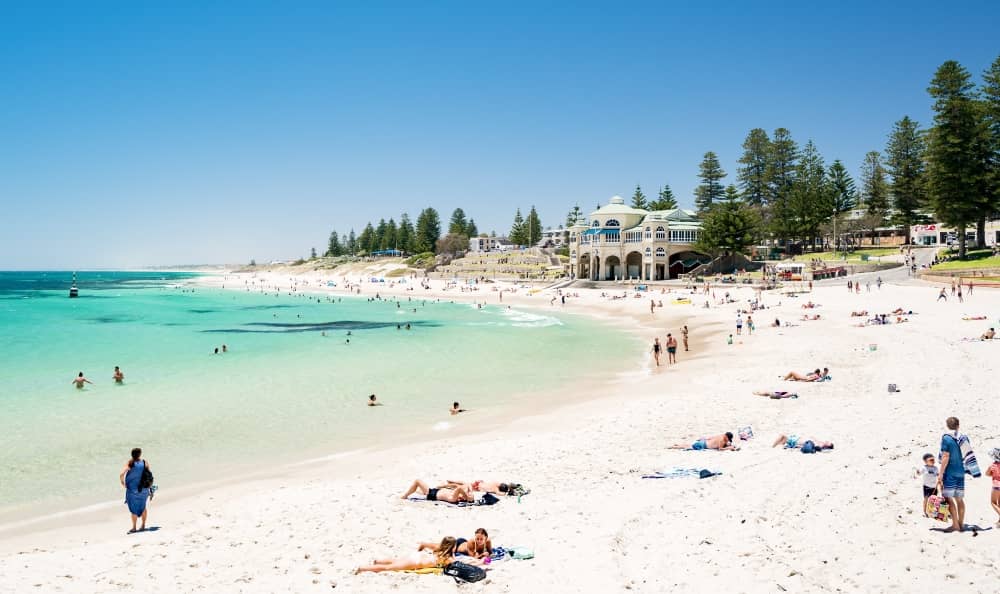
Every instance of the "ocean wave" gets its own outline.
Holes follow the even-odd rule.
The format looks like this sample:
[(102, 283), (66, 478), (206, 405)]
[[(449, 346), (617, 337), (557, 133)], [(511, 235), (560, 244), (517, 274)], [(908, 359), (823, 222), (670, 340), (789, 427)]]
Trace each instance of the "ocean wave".
[(564, 325), (562, 321), (555, 317), (509, 309), (504, 311), (503, 315), (510, 320), (510, 325), (514, 327), (540, 327), (559, 326)]

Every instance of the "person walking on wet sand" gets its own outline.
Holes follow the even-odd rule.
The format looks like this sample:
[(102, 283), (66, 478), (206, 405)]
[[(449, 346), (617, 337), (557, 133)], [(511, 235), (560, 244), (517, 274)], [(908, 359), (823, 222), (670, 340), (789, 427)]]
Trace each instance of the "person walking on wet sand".
[(947, 303), (947, 296), (946, 289), (942, 287), (936, 301), (941, 301), (939, 300), (944, 299)]
[(655, 337), (653, 345), (652, 350), (656, 364), (656, 366), (660, 366), (660, 361), (661, 345), (658, 337)]
[(668, 357), (668, 364), (676, 364), (677, 340), (668, 332), (666, 345), (667, 349)]
[(685, 352), (689, 350), (688, 345), (688, 339), (689, 331), (686, 325), (682, 329), (682, 336), (683, 344), (685, 348)]

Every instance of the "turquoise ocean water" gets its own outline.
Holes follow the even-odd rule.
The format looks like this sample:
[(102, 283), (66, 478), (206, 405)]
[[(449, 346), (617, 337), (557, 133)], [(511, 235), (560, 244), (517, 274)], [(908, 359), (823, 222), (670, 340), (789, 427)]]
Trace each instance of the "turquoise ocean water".
[[(374, 445), (398, 444), (400, 440), (444, 436), (452, 420), (446, 412), (453, 399), (480, 415), (529, 404), (547, 390), (567, 382), (586, 382), (594, 370), (612, 366), (628, 369), (642, 348), (627, 336), (585, 319), (419, 299), (369, 302), (367, 297), (279, 295), (194, 287), (191, 274), (154, 272), (79, 272), (80, 299), (68, 299), (69, 272), (0, 272), (0, 498), (0, 522), (40, 511), (52, 512), (121, 498), (117, 475), (132, 446), (142, 446), (162, 488)], [(80, 370), (94, 383), (79, 391), (70, 383)], [(111, 378), (115, 364), (125, 372), (125, 385), (115, 385)], [(364, 404), (373, 391), (387, 405), (372, 409)], [(223, 343), (230, 347), (227, 354), (212, 354)]]

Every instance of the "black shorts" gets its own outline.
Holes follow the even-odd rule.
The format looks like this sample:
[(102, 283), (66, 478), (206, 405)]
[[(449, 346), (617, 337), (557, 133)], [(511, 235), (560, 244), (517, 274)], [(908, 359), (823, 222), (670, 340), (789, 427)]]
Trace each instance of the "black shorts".
[(931, 487), (923, 486), (923, 494), (924, 498), (926, 498), (932, 495), (936, 495), (937, 493), (937, 488), (935, 487)]
[(427, 493), (426, 498), (428, 501), (435, 501), (437, 500), (437, 496), (439, 489), (437, 488), (430, 488)]

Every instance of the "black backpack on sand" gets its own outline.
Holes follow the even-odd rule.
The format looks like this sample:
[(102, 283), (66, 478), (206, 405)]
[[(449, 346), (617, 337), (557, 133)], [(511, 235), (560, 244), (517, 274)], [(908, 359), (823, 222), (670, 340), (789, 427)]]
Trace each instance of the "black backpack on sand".
[(458, 561), (454, 561), (443, 568), (443, 573), (454, 578), (458, 582), (476, 582), (486, 578), (486, 573), (483, 568)]

